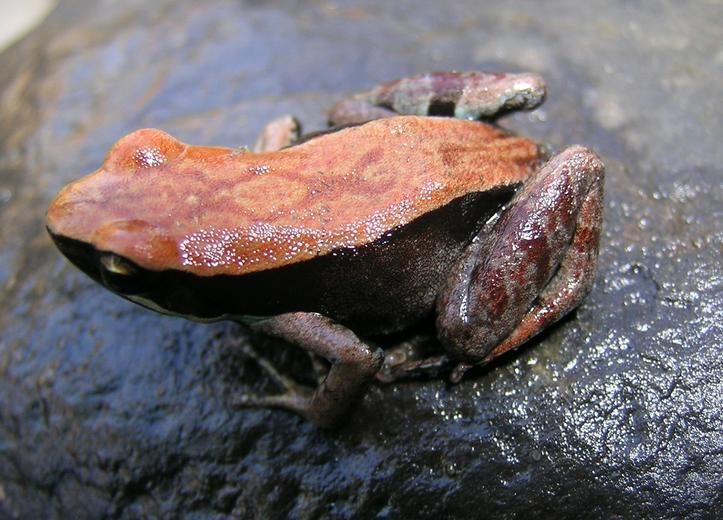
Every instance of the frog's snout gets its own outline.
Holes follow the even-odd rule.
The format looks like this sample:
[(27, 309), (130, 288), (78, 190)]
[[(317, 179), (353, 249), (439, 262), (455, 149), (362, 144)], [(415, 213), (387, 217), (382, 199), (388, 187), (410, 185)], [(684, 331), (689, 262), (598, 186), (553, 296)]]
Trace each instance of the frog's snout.
[(98, 223), (98, 218), (105, 205), (99, 192), (87, 184), (87, 177), (71, 183), (62, 188), (50, 204), (46, 213), (46, 226), (51, 233), (86, 241), (92, 230)]
[(60, 252), (74, 265), (93, 279), (100, 282), (100, 273), (95, 250), (91, 245), (56, 233), (48, 226), (47, 229), (53, 241)]
[(72, 203), (70, 203), (70, 194), (72, 190), (72, 184), (64, 186), (50, 204), (46, 213), (46, 226), (51, 235), (60, 233), (64, 223), (72, 216)]

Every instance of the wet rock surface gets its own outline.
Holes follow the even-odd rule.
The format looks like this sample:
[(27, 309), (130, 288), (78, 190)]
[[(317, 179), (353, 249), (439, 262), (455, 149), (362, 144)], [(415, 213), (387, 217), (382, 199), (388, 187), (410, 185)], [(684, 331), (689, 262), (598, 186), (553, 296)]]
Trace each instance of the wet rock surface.
[[(713, 3), (662, 2), (653, 9), (623, 1), (591, 4), (518, 2), (484, 8), (470, 0), (444, 9), (433, 3), (247, 1), (126, 3), (65, 2), (33, 33), (0, 56), (0, 449), (0, 518), (70, 518), (234, 515), (263, 518), (425, 518), (474, 517), (484, 512), (500, 517), (581, 517), (715, 518), (723, 512), (723, 268), (723, 175), (720, 5)], [(233, 344), (250, 338), (233, 324), (202, 325), (154, 315), (107, 292), (73, 269), (53, 248), (42, 225), (45, 207), (61, 185), (96, 168), (113, 141), (137, 127), (157, 126), (192, 144), (249, 145), (266, 120), (291, 111), (311, 130), (323, 127), (325, 107), (349, 92), (411, 73), (445, 69), (531, 70), (543, 74), (549, 85), (549, 99), (540, 111), (504, 118), (502, 125), (558, 146), (578, 142), (597, 148), (608, 164), (604, 230), (596, 287), (578, 311), (526, 347), (455, 386), (429, 381), (374, 387), (346, 428), (323, 433), (295, 415), (269, 410), (233, 411), (227, 403), (236, 392), (273, 389), (255, 365)], [(291, 367), (301, 360), (275, 346)]]

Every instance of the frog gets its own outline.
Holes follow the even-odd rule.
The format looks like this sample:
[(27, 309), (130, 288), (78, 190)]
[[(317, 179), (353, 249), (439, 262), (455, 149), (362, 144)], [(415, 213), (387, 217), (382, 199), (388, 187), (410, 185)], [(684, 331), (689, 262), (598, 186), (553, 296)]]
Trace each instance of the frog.
[[(340, 100), (328, 111), (329, 128), (303, 135), (297, 119), (281, 115), (266, 125), (253, 149), (187, 144), (158, 129), (134, 130), (113, 145), (99, 169), (61, 189), (46, 211), (46, 227), (55, 245), (75, 266), (111, 291), (152, 311), (202, 322), (235, 321), (258, 333), (298, 347), (326, 365), (316, 384), (301, 384), (255, 350), (252, 355), (281, 389), (263, 396), (244, 393), (231, 401), (233, 408), (269, 407), (297, 413), (323, 429), (343, 426), (375, 380), (401, 380), (421, 369), (450, 366), (449, 379), (458, 383), (470, 368), (479, 367), (520, 346), (577, 308), (593, 287), (602, 221), (604, 163), (592, 149), (576, 144), (551, 154), (549, 147), (505, 129), (496, 122), (504, 113), (537, 108), (547, 96), (544, 79), (535, 73), (497, 73), (475, 71), (422, 73), (386, 83)], [(433, 324), (440, 352), (421, 359), (398, 360), (375, 339), (392, 336), (424, 322)]]

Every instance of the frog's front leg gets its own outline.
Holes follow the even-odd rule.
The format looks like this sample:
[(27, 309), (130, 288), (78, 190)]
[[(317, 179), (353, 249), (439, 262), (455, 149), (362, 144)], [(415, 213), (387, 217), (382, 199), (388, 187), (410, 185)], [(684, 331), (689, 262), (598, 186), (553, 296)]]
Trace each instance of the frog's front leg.
[(567, 149), (554, 157), (527, 183), (497, 220), (488, 223), (457, 264), (439, 298), (437, 308), (437, 328), (440, 339), (449, 353), (463, 363), (451, 378), (458, 380), (469, 366), (483, 364), (506, 351), (518, 346), (574, 309), (589, 291), (593, 283), (601, 223), (604, 167), (597, 155), (588, 149), (576, 145)]
[(332, 125), (342, 125), (355, 124), (400, 114), (424, 116), (428, 115), (449, 116), (464, 119), (493, 119), (509, 111), (534, 109), (543, 102), (545, 95), (545, 85), (543, 79), (535, 74), (506, 74), (475, 72), (439, 72), (409, 77), (381, 85), (342, 101), (333, 106), (329, 113), (329, 120)]
[(285, 115), (277, 118), (266, 124), (259, 135), (253, 149), (255, 153), (276, 151), (293, 144), (300, 138), (301, 126), (299, 122), (295, 117), (289, 115)]
[(241, 407), (273, 407), (282, 408), (304, 416), (320, 427), (331, 428), (338, 426), (364, 395), (382, 364), (384, 355), (382, 350), (372, 348), (363, 342), (349, 329), (319, 314), (313, 313), (288, 313), (254, 323), (250, 327), (260, 332), (300, 346), (309, 352), (327, 359), (332, 364), (328, 374), (315, 390), (292, 382), (276, 373), (272, 366), (265, 367), (285, 389), (283, 394), (260, 397), (244, 396), (234, 404)]

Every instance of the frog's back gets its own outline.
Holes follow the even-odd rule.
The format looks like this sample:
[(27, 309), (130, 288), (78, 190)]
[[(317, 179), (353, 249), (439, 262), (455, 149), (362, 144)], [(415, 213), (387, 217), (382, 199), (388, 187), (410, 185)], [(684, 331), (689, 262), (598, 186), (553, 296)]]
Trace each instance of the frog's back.
[[(394, 231), (469, 194), (520, 183), (533, 171), (538, 159), (538, 146), (528, 139), (511, 136), (494, 127), (480, 123), (442, 118), (405, 116), (378, 120), (321, 136), (277, 152), (254, 154), (231, 149), (189, 146), (158, 130), (140, 130), (117, 142), (100, 171), (68, 187), (65, 199), (96, 201), (102, 209), (91, 219), (70, 213), (72, 204), (54, 204), (48, 218), (63, 223), (71, 231), (65, 235), (93, 244), (96, 249), (116, 252), (151, 270), (172, 269), (202, 275), (237, 275), (273, 269), (374, 243)], [(115, 233), (118, 223), (124, 223), (124, 233)]]

